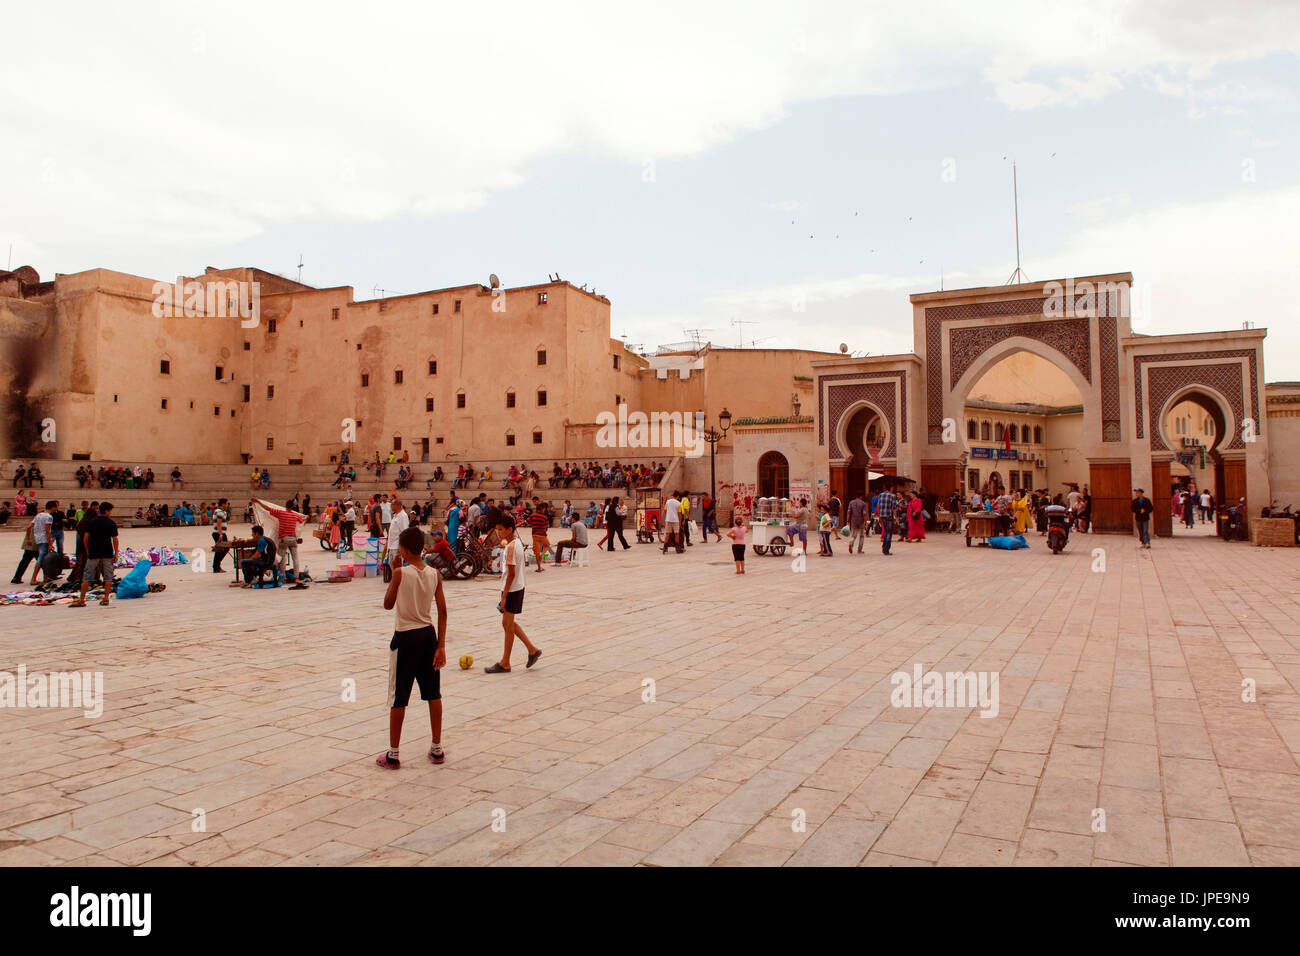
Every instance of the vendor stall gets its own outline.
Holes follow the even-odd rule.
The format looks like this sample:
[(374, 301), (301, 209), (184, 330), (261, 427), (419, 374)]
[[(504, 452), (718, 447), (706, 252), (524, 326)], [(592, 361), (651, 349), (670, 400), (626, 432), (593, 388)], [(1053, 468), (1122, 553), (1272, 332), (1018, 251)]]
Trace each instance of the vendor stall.
[(790, 498), (756, 498), (754, 502), (750, 526), (751, 530), (751, 541), (755, 554), (762, 556), (768, 554), (779, 556), (783, 555), (789, 542), (786, 537), (786, 525), (789, 515)]
[(986, 511), (967, 512), (964, 517), (966, 524), (966, 546), (971, 547), (973, 539), (980, 539), (981, 546), (987, 545), (987, 538), (1002, 536), (1003, 532), (1003, 523), (997, 513)]

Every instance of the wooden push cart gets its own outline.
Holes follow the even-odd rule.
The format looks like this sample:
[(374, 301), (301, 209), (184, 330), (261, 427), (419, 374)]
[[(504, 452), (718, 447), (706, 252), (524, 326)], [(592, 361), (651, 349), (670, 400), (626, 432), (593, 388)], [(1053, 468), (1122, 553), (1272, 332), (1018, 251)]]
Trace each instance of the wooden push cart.
[(979, 539), (982, 546), (987, 544), (987, 539), (991, 537), (999, 537), (1002, 533), (1002, 526), (998, 514), (991, 512), (980, 511), (967, 513), (964, 517), (966, 522), (966, 545), (970, 548), (973, 539)]

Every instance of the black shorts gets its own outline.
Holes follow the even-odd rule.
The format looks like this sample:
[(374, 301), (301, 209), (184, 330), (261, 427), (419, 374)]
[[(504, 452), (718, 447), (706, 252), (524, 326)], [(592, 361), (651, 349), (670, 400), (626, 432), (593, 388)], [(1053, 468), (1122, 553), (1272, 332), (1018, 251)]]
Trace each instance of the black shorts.
[(736, 561), (743, 561), (745, 556), (745, 551), (746, 549), (744, 545), (734, 544), (732, 546), (733, 559)]
[(438, 645), (438, 636), (433, 625), (417, 629), (394, 632), (390, 647), (390, 665), (388, 689), (389, 706), (395, 708), (408, 706), (413, 683), (418, 682), (422, 700), (440, 700), (440, 673), (434, 666), (434, 658)]
[(502, 606), (502, 613), (520, 614), (522, 610), (525, 589), (520, 589), (514, 591), (508, 592)]

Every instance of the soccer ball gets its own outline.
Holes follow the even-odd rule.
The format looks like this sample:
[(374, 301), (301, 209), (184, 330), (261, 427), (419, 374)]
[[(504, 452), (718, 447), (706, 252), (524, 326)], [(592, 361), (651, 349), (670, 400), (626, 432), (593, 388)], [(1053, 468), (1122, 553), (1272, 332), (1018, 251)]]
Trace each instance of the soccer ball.
[(468, 669), (474, 664), (474, 659), (472, 655), (466, 654), (459, 657), (459, 664), (462, 669)]

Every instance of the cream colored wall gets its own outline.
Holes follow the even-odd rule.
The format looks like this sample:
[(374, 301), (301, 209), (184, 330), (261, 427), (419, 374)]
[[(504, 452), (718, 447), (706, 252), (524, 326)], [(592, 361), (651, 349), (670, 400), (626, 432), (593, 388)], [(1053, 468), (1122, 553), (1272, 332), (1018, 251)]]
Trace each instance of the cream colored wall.
[(1293, 511), (1300, 511), (1300, 384), (1270, 385), (1267, 392), (1269, 402), (1266, 426), (1269, 430), (1270, 442), (1269, 471), (1272, 501), (1279, 506), (1291, 505)]
[(1040, 356), (1026, 352), (1019, 352), (1005, 358), (986, 373), (972, 388), (968, 399), (1004, 402), (1024, 401), (1047, 405), (1066, 406), (1080, 404), (1081, 395), (1068, 376), (1057, 367)]

